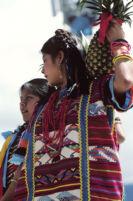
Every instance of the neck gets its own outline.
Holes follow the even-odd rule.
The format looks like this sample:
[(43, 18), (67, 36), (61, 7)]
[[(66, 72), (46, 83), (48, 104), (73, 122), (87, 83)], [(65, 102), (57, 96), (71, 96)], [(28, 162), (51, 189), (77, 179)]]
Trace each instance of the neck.
[(60, 82), (60, 87), (63, 88), (67, 85), (67, 80), (65, 76), (64, 75), (61, 83)]
[(66, 83), (62, 83), (64, 84), (60, 85), (61, 89), (63, 88), (68, 84)]

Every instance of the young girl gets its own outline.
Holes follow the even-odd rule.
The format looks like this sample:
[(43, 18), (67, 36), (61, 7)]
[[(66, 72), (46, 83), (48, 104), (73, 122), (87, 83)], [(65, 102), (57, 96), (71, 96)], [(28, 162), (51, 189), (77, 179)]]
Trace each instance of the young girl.
[[(21, 183), (21, 178), (18, 182), (14, 200), (30, 200), (58, 201), (56, 200), (77, 201), (81, 200), (84, 201), (115, 200), (120, 201), (123, 197), (123, 186), (121, 176), (121, 171), (116, 144), (113, 133), (113, 110), (114, 108), (120, 111), (125, 111), (132, 107), (132, 92), (131, 88), (133, 84), (133, 63), (131, 57), (125, 58), (121, 56), (122, 50), (119, 45), (113, 52), (115, 59), (114, 64), (116, 68), (115, 75), (107, 75), (95, 80), (90, 80), (85, 66), (84, 55), (84, 50), (78, 38), (70, 33), (59, 29), (55, 33), (43, 46), (41, 50), (44, 62), (42, 71), (51, 86), (56, 86), (58, 90), (52, 94), (47, 103), (37, 116), (36, 121), (31, 131), (25, 162), (25, 168), (20, 176), (25, 176), (25, 182)], [(108, 30), (106, 35), (110, 43), (115, 40), (121, 41), (125, 40), (123, 31), (120, 25), (114, 19)]]
[[(32, 80), (31, 80), (23, 84), (20, 89), (20, 109), (23, 119), (25, 123), (17, 128), (14, 132), (11, 132), (3, 146), (2, 150), (0, 154), (0, 160), (1, 172), (2, 170), (2, 165), (3, 167), (3, 173), (1, 179), (2, 179), (0, 193), (1, 191), (1, 197), (4, 193), (2, 200), (12, 200), (12, 194), (10, 194), (10, 191), (12, 193), (13, 193), (13, 189), (16, 187), (15, 180), (18, 177), (20, 171), (17, 171), (18, 176), (17, 174), (14, 178), (14, 174), (17, 168), (17, 166), (15, 165), (10, 161), (13, 155), (16, 151), (22, 135), (27, 128), (29, 122), (32, 116), (35, 106), (36, 105), (38, 105), (45, 104), (48, 99), (49, 96), (54, 89), (53, 88), (48, 86), (48, 83), (46, 79), (37, 78)], [(22, 156), (25, 148), (21, 148), (20, 151)], [(4, 136), (8, 133), (6, 132), (5, 132), (1, 134)], [(12, 184), (12, 190), (11, 187), (9, 188), (10, 184)], [(3, 182), (3, 187), (2, 185)]]

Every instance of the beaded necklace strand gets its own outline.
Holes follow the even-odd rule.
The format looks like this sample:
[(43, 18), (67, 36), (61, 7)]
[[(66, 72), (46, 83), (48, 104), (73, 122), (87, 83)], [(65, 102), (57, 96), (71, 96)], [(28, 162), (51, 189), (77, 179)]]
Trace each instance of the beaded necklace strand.
[[(71, 100), (68, 100), (67, 95), (64, 96), (60, 101), (60, 103), (58, 111), (56, 113), (54, 112), (55, 110), (57, 100), (59, 96), (59, 91), (53, 93), (51, 96), (46, 107), (46, 108), (42, 114), (42, 128), (44, 144), (46, 151), (50, 158), (54, 158), (60, 154), (62, 145), (63, 145), (63, 140), (65, 125), (67, 114), (69, 108), (71, 103)], [(55, 153), (50, 154), (50, 149), (55, 151)], [(56, 150), (54, 147), (54, 146), (56, 143), (58, 147)], [(52, 135), (50, 135), (51, 133), (49, 132), (50, 130), (53, 131)]]

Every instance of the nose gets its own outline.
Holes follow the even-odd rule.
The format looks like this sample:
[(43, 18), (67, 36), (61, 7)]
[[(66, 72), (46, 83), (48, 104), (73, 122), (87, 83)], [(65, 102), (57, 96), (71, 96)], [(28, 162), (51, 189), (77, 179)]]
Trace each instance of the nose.
[(26, 106), (24, 102), (20, 102), (20, 110), (21, 112), (25, 109), (25, 105)]
[(44, 74), (44, 68), (42, 68), (41, 73)]
[(24, 101), (23, 103), (21, 100), (20, 104), (21, 106), (25, 106), (26, 105)]
[(45, 74), (45, 72), (44, 63), (42, 66), (41, 73)]
[(41, 72), (43, 72), (41, 73), (45, 76), (43, 77), (46, 77), (45, 70), (45, 68), (43, 67)]
[(21, 99), (20, 104), (21, 108), (25, 107), (27, 104), (28, 103), (24, 100), (22, 101)]
[(20, 110), (23, 110), (25, 107), (25, 103), (20, 102)]

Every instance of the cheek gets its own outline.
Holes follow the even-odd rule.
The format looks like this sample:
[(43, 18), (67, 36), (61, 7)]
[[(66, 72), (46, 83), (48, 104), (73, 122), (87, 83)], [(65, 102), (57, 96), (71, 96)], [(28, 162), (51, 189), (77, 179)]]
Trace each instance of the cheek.
[(52, 69), (52, 64), (49, 62), (45, 62), (44, 67), (46, 72), (50, 72)]
[(21, 112), (22, 109), (22, 104), (20, 102), (19, 106)]
[(35, 103), (32, 103), (27, 105), (28, 112), (31, 116), (34, 110), (35, 104)]
[(48, 72), (48, 74), (52, 76), (53, 75), (57, 74), (57, 69), (56, 65), (55, 65), (51, 63), (48, 64), (50, 65), (46, 65), (46, 72)]
[(59, 79), (57, 74), (53, 74), (49, 77), (49, 81), (48, 79), (49, 83), (57, 85), (55, 84), (57, 84)]
[(51, 73), (52, 77), (57, 79), (59, 77), (59, 73), (60, 71), (56, 68), (55, 67)]

